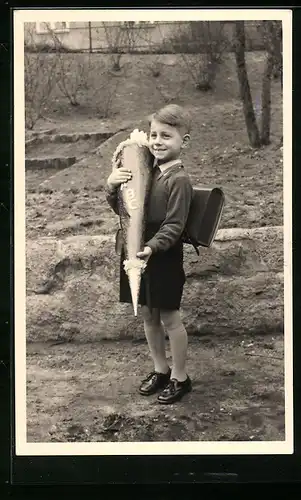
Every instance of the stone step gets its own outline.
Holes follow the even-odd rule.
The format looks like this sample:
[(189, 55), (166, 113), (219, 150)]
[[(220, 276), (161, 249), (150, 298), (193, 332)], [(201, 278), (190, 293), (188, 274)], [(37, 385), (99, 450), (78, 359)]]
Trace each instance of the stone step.
[[(54, 175), (40, 184), (40, 189), (44, 189), (58, 192), (64, 190), (66, 185), (71, 186), (77, 189), (93, 189), (97, 183), (108, 176), (112, 169), (111, 159), (114, 151), (120, 143), (128, 137), (133, 128), (129, 128), (124, 131), (119, 132), (113, 135), (94, 150), (91, 150), (89, 155), (87, 155), (69, 168)], [(143, 126), (139, 128), (143, 130)]]
[(32, 158), (25, 158), (25, 169), (54, 169), (61, 170), (69, 167), (74, 164), (77, 160), (76, 156), (68, 157), (58, 157), (54, 156), (52, 157), (46, 156), (48, 157)]
[(84, 133), (52, 133), (44, 133), (35, 135), (26, 141), (26, 150), (34, 146), (47, 143), (74, 143), (80, 140), (87, 140), (104, 141), (113, 136), (111, 132), (104, 133), (94, 132), (88, 132)]

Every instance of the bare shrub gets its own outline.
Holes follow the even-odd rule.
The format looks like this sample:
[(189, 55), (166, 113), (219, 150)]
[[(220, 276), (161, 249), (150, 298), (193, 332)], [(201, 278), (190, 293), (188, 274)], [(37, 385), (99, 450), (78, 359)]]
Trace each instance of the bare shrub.
[[(111, 73), (111, 62), (106, 55), (104, 56), (100, 54), (93, 54), (90, 59), (91, 65), (91, 71), (87, 73), (86, 83), (88, 90), (85, 97), (89, 96), (89, 101), (85, 101), (87, 105), (93, 107), (95, 115), (99, 118), (108, 118), (113, 114), (114, 100), (119, 86), (121, 82), (120, 78), (115, 78)], [(97, 58), (97, 73), (93, 68), (93, 61)]]
[(106, 42), (108, 49), (109, 54), (110, 52), (111, 64), (111, 69), (114, 71), (121, 71), (122, 44), (123, 32), (120, 24), (114, 27), (110, 26), (113, 23), (103, 22), (102, 25), (104, 31)]
[[(121, 63), (122, 55), (126, 53), (131, 53), (135, 48), (138, 38), (138, 32), (139, 28), (136, 28), (134, 22), (102, 22), (102, 29), (106, 43), (107, 51), (110, 55), (111, 63), (111, 70), (118, 73), (122, 70), (123, 66)], [(96, 32), (100, 33), (100, 28)]]
[(114, 114), (113, 107), (114, 99), (116, 95), (118, 88), (121, 82), (117, 80), (103, 85), (102, 98), (98, 103), (96, 109), (97, 116), (100, 118), (108, 118)]
[(147, 65), (146, 63), (146, 66), (149, 70), (153, 78), (158, 78), (161, 74), (161, 65), (159, 63), (153, 62), (154, 63)]
[[(165, 103), (171, 102), (177, 100), (182, 93), (183, 89), (187, 82), (187, 76), (194, 84), (197, 89), (205, 91), (213, 89), (216, 77), (220, 66), (222, 62), (223, 55), (229, 44), (229, 40), (225, 34), (223, 22), (203, 22), (194, 21), (175, 23), (174, 32), (170, 35), (165, 35), (158, 22), (157, 27), (161, 40), (153, 42), (145, 37), (144, 33), (140, 34), (141, 39), (144, 35), (144, 43), (149, 42), (149, 52), (156, 52), (160, 54), (177, 54), (181, 61), (177, 63), (179, 67), (179, 76), (185, 74), (185, 79), (179, 78), (176, 86), (162, 83), (163, 69), (163, 64), (159, 62), (160, 56), (153, 60), (152, 63), (147, 65), (150, 75), (150, 80)], [(168, 79), (168, 72), (164, 80)]]
[(25, 47), (25, 111), (26, 127), (32, 130), (38, 120), (42, 119), (56, 87), (72, 106), (80, 107), (82, 103), (87, 104), (87, 95), (91, 96), (88, 104), (93, 107), (96, 115), (101, 118), (108, 118), (112, 113), (114, 100), (120, 79), (113, 78), (108, 65), (103, 60), (96, 74), (93, 70), (93, 58), (98, 55), (82, 53), (67, 52), (60, 39), (48, 24), (47, 28), (51, 38), (47, 45), (51, 49), (51, 53), (46, 53), (41, 45), (34, 44), (33, 31), (31, 37), (27, 37), (27, 43)]
[(57, 68), (57, 84), (58, 88), (64, 97), (66, 97), (72, 106), (77, 106), (80, 104), (79, 99), (79, 92), (84, 89), (88, 89), (88, 79), (90, 67), (91, 67), (90, 56), (86, 54), (61, 54), (57, 54), (58, 61)]
[(186, 79), (181, 76), (176, 83), (171, 78), (168, 74), (168, 70), (166, 71), (167, 64), (161, 60), (162, 56), (160, 55), (154, 56), (148, 61), (147, 57), (143, 62), (145, 67), (148, 71), (149, 75), (150, 86), (151, 84), (157, 92), (164, 103), (167, 104), (172, 102), (178, 99), (181, 94), (183, 94), (183, 89), (186, 83)]
[(56, 77), (57, 59), (55, 55), (51, 54), (47, 54), (38, 51), (32, 52), (27, 51), (28, 45), (33, 48), (35, 44), (33, 34), (30, 30), (28, 33), (28, 40), (25, 45), (24, 56), (24, 79), (25, 101), (25, 124), (26, 128), (32, 130), (39, 119), (43, 117), (44, 110), (51, 98), (53, 89), (55, 88), (56, 82)]
[[(193, 21), (186, 23), (180, 23), (177, 27), (177, 32), (168, 39), (170, 40), (164, 40), (164, 44), (172, 46), (172, 52), (176, 53), (180, 53), (189, 74), (193, 80), (197, 89), (202, 90), (209, 90), (213, 89), (216, 77), (221, 64), (223, 55), (229, 44), (229, 40), (225, 33), (224, 28), (225, 23), (220, 21)], [(196, 64), (195, 54), (200, 54), (198, 60)]]
[[(113, 100), (119, 84), (117, 80), (113, 82), (111, 70), (115, 68), (108, 68), (102, 59), (96, 76), (93, 70), (93, 55), (82, 53), (70, 53), (66, 54), (61, 51), (61, 41), (52, 30), (48, 28), (54, 43), (57, 48), (57, 57), (58, 61), (57, 68), (57, 85), (62, 95), (64, 95), (72, 106), (80, 106), (80, 97), (83, 91), (88, 90), (90, 95), (92, 95), (92, 101), (91, 103), (94, 108), (95, 114), (100, 118), (107, 118), (111, 115), (112, 111)], [(119, 58), (114, 61), (114, 64), (121, 63)], [(118, 36), (115, 40), (117, 50)], [(111, 36), (110, 30), (107, 30), (108, 36)]]
[(91, 66), (90, 55), (73, 53), (65, 53), (64, 46), (59, 38), (51, 28), (49, 24), (47, 24), (47, 28), (52, 40), (53, 46), (54, 44), (57, 62), (56, 69), (56, 74), (57, 86), (62, 95), (68, 99), (69, 103), (73, 106), (79, 106), (79, 92), (84, 89), (88, 89), (88, 77)]
[(118, 88), (120, 84), (120, 79), (115, 79), (113, 80), (108, 71), (102, 74), (98, 80), (97, 84), (92, 87), (94, 89), (93, 98), (93, 104), (95, 113), (98, 118), (107, 118), (112, 116), (114, 107), (114, 101)]
[(177, 91), (172, 93), (171, 93), (170, 89), (166, 89), (164, 86), (159, 83), (156, 83), (155, 87), (158, 92), (160, 95), (164, 103), (167, 104), (171, 103), (177, 100), (182, 93), (182, 91), (183, 85), (179, 86)]

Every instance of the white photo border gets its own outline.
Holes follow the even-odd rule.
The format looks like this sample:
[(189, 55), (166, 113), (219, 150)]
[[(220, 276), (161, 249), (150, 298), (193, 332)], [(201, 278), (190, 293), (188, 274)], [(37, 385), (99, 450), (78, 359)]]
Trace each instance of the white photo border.
[[(64, 9), (53, 10), (45, 9), (16, 9), (13, 16), (14, 26), (14, 213), (14, 231), (15, 237), (14, 260), (15, 290), (15, 330), (14, 334), (15, 356), (15, 452), (17, 456), (96, 455), (100, 456), (113, 455), (270, 455), (293, 454), (293, 383), (292, 298), (292, 114), (292, 11), (287, 9), (159, 9), (82, 9), (78, 10)], [(103, 21), (148, 21), (243, 20), (281, 20), (283, 25), (283, 104), (283, 171), (284, 258), (285, 382), (285, 440), (272, 442), (137, 442), (63, 443), (29, 443), (26, 439), (26, 331), (25, 304), (26, 300), (25, 279), (26, 262), (25, 257), (25, 165), (24, 70), (24, 22), (35, 22), (64, 21), (68, 22), (97, 20), (97, 16)]]

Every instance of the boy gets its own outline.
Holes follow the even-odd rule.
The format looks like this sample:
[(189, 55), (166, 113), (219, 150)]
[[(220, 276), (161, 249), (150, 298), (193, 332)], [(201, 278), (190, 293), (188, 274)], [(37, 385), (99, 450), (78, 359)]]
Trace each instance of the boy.
[[(162, 404), (170, 404), (179, 400), (191, 390), (191, 381), (186, 371), (187, 334), (179, 313), (185, 279), (183, 264), (183, 246), (182, 237), (188, 216), (193, 192), (191, 183), (180, 159), (182, 149), (188, 147), (190, 129), (188, 116), (180, 106), (171, 103), (152, 115), (150, 122), (149, 146), (154, 158), (153, 182), (149, 197), (144, 250), (136, 254), (148, 263), (142, 277), (139, 301), (144, 322), (144, 330), (155, 369), (142, 381), (139, 390), (140, 394), (148, 396), (159, 392), (158, 402)], [(117, 214), (116, 188), (131, 178), (131, 172), (124, 167), (113, 170), (107, 181), (107, 201)], [(124, 256), (122, 252), (120, 270), (120, 301), (131, 303), (131, 296), (127, 277), (122, 265)], [(165, 337), (162, 322), (169, 337), (172, 357), (172, 370), (168, 365), (165, 348)]]

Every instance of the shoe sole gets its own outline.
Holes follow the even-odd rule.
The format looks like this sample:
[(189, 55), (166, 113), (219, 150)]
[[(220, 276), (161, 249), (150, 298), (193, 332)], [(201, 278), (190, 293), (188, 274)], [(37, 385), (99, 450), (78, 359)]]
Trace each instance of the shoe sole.
[(165, 386), (158, 388), (156, 390), (149, 392), (144, 392), (139, 389), (139, 391), (138, 391), (140, 395), (146, 396), (150, 396), (155, 394), (163, 390), (164, 390), (164, 389), (168, 383), (168, 381)]
[(153, 392), (143, 392), (139, 390), (139, 394), (143, 396), (151, 396), (155, 394), (160, 390), (162, 389), (159, 389)]

